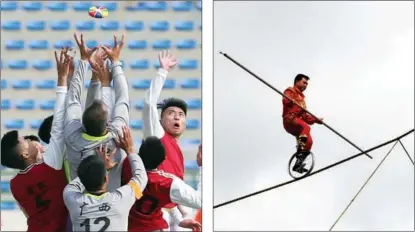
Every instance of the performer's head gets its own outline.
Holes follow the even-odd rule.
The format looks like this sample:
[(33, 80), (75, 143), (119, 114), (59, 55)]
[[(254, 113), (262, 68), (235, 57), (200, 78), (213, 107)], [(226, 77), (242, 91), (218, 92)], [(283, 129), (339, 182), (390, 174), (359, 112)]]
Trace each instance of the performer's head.
[(165, 148), (164, 147), (160, 139), (155, 136), (150, 136), (145, 139), (141, 145), (139, 149), (139, 153), (138, 153), (142, 160), (144, 165), (147, 170), (151, 170), (155, 169), (165, 160), (166, 156)]
[(308, 84), (308, 80), (310, 79), (309, 77), (303, 74), (298, 74), (295, 78), (294, 82), (294, 86), (299, 89), (299, 90), (303, 92), (304, 91), (306, 90)]
[(53, 119), (53, 115), (52, 115), (48, 117), (44, 119), (44, 120), (40, 126), (38, 131), (38, 135), (39, 137), (44, 143), (49, 144), (51, 136), (51, 130)]
[(100, 100), (95, 100), (84, 112), (82, 118), (82, 123), (85, 130), (85, 133), (91, 136), (95, 136), (97, 137), (105, 135), (107, 133), (108, 121), (108, 109), (106, 105)]
[(30, 144), (31, 142), (34, 147), (38, 147), (43, 154), (45, 152), (45, 148), (41, 143), (41, 141), (37, 136), (33, 135), (26, 135), (28, 136), (24, 136), (24, 139), (29, 141)]
[(176, 98), (168, 98), (158, 105), (159, 108), (161, 108), (161, 124), (164, 130), (171, 135), (177, 138), (183, 133), (186, 127), (186, 122), (187, 106), (186, 102), (180, 99)]
[(96, 193), (96, 194), (105, 192), (108, 184), (108, 176), (104, 161), (104, 160), (97, 155), (90, 155), (81, 161), (77, 171), (77, 174), (81, 182), (84, 186), (87, 192), (92, 193)]
[(28, 166), (34, 163), (43, 159), (43, 153), (44, 149), (37, 140), (32, 141), (30, 136), (26, 140), (24, 136), (20, 136), (17, 130), (13, 130), (6, 133), (1, 140), (1, 164), (6, 167), (14, 169), (18, 169), (23, 170)]

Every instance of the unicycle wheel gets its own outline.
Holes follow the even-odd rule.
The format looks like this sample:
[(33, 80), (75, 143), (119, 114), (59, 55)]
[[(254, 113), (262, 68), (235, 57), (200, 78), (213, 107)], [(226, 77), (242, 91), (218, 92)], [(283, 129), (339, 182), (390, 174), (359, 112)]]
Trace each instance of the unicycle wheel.
[(291, 177), (295, 179), (299, 179), (304, 177), (311, 173), (314, 167), (315, 161), (314, 153), (310, 152), (309, 153), (305, 158), (302, 163), (303, 164), (305, 165), (302, 167), (308, 170), (301, 173), (293, 170), (295, 164), (296, 164), (300, 154), (303, 154), (301, 153), (296, 153), (290, 158), (288, 166), (288, 171)]

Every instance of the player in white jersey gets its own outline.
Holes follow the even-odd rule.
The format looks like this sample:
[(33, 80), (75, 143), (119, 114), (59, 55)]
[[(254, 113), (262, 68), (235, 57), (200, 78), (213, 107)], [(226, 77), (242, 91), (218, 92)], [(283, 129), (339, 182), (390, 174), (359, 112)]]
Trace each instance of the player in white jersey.
[(112, 157), (115, 153), (114, 149), (109, 156), (106, 153), (106, 149), (97, 150), (97, 155), (91, 155), (82, 160), (78, 168), (77, 173), (78, 177), (69, 183), (64, 191), (64, 202), (68, 209), (74, 229), (74, 231), (127, 231), (128, 227), (128, 218), (129, 212), (136, 200), (142, 198), (142, 192), (146, 186), (148, 180), (142, 160), (133, 150), (133, 142), (129, 128), (122, 126), (124, 136), (117, 141), (117, 146), (125, 151), (128, 155), (128, 160), (132, 168), (132, 177), (129, 183), (112, 192), (107, 192), (108, 178), (107, 170), (115, 166)]

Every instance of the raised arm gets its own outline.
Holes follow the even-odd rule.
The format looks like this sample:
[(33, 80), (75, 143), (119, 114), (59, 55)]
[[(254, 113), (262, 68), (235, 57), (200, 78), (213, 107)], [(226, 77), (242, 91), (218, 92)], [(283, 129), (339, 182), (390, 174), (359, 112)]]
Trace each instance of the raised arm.
[(196, 209), (200, 209), (202, 207), (201, 192), (199, 188), (196, 192), (191, 186), (187, 185), (184, 181), (176, 177), (175, 177), (172, 182), (170, 190), (170, 198), (172, 202), (181, 205)]
[[(93, 72), (89, 88), (87, 92), (87, 95), (85, 105), (85, 109), (89, 107), (91, 105), (94, 100), (103, 100), (102, 85), (101, 81), (98, 76), (95, 72)], [(97, 49), (97, 51), (91, 56), (91, 60), (92, 62), (103, 63), (107, 56), (104, 50), (102, 49)]]
[(134, 151), (133, 146), (133, 142), (130, 130), (125, 124), (122, 128), (123, 133), (123, 137), (117, 141), (117, 146), (125, 151), (128, 155), (128, 159), (130, 163), (132, 173), (132, 177), (128, 183), (128, 184), (121, 187), (117, 189), (117, 194), (121, 199), (123, 206), (128, 208), (132, 206), (136, 200), (140, 199), (147, 184), (148, 180), (147, 174), (142, 160)]
[(80, 121), (82, 116), (82, 110), (80, 97), (81, 97), (84, 80), (88, 67), (88, 61), (93, 52), (97, 49), (95, 48), (91, 49), (87, 48), (84, 42), (83, 38), (83, 34), (81, 34), (81, 41), (79, 41), (76, 34), (74, 34), (75, 40), (79, 47), (80, 51), (81, 58), (78, 62), (78, 65), (75, 71), (69, 86), (68, 94), (66, 104), (65, 128), (71, 128), (66, 126), (73, 121)]
[(72, 58), (66, 54), (69, 49), (62, 49), (60, 55), (59, 59), (55, 50), (55, 56), (58, 73), (58, 86), (56, 92), (56, 103), (54, 111), (54, 115), (52, 123), (51, 132), (51, 136), (49, 144), (46, 151), (44, 155), (44, 162), (51, 167), (57, 170), (61, 170), (62, 168), (64, 156), (64, 144), (65, 146), (64, 137), (64, 124), (65, 108), (65, 104), (67, 93), (67, 80), (69, 73), (70, 65), (72, 62)]
[(119, 133), (123, 125), (129, 125), (129, 112), (130, 104), (128, 88), (128, 84), (122, 68), (122, 64), (119, 60), (121, 50), (124, 44), (125, 38), (124, 33), (119, 44), (115, 35), (114, 36), (114, 45), (112, 49), (106, 47), (102, 47), (108, 56), (112, 63), (111, 68), (111, 73), (112, 75), (115, 100), (114, 106), (112, 111), (113, 113), (113, 119), (111, 124)]
[(166, 51), (159, 52), (160, 69), (159, 69), (155, 78), (151, 81), (150, 87), (147, 91), (145, 95), (143, 113), (142, 117), (143, 121), (143, 135), (144, 139), (150, 136), (155, 136), (159, 138), (163, 137), (165, 133), (160, 123), (159, 114), (157, 108), (157, 104), (169, 70), (174, 67), (177, 63), (176, 58)]

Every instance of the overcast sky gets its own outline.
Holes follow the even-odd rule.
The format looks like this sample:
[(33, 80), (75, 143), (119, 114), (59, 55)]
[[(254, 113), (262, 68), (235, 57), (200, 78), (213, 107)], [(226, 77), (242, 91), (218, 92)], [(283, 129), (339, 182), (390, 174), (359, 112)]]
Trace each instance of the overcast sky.
[[(354, 142), (364, 150), (399, 135), (414, 127), (414, 2), (221, 2), (215, 1), (214, 6), (214, 103), (214, 205), (290, 180), (287, 170), (288, 160), (295, 150), (295, 139), (282, 128), (282, 97), (216, 52), (220, 50), (226, 52), (281, 91), (291, 85), (296, 74), (303, 73), (311, 77), (308, 88), (305, 93), (309, 110), (318, 116), (325, 118), (325, 122)], [(328, 230), (372, 172), (393, 144), (371, 152), (373, 160), (363, 156), (322, 173), (287, 186), (229, 205), (214, 210), (215, 230)], [(333, 230), (414, 230), (414, 167), (399, 145), (394, 150)], [(322, 125), (314, 125), (312, 129), (316, 159), (316, 170), (359, 152)], [(402, 140), (414, 159), (414, 134)]]

